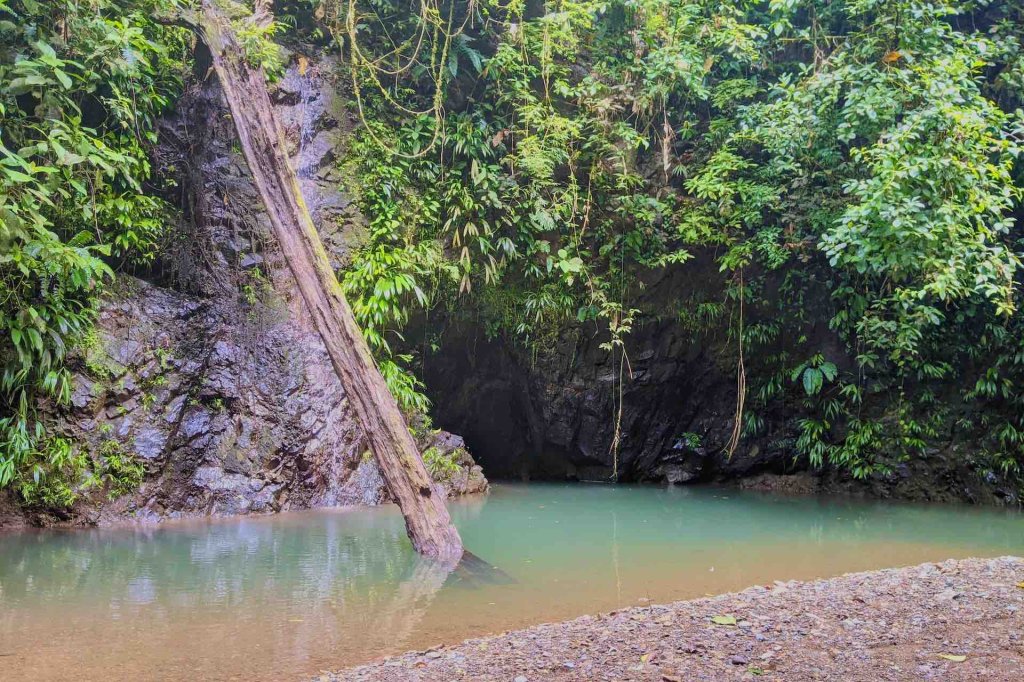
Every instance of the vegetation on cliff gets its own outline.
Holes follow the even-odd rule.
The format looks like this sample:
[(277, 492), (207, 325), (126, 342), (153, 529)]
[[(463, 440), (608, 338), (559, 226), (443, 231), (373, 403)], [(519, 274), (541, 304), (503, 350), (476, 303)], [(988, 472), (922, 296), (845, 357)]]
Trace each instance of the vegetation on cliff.
[[(354, 93), (365, 128), (353, 152), (364, 172), (354, 184), (373, 228), (373, 245), (362, 254), (346, 281), (362, 293), (363, 323), (383, 346), (416, 306), (444, 306), (475, 317), (491, 332), (541, 350), (566, 326), (592, 321), (605, 336), (620, 382), (630, 370), (628, 331), (645, 316), (676, 316), (695, 333), (727, 327), (738, 379), (737, 426), (727, 451), (766, 429), (765, 413), (779, 407), (800, 417), (791, 446), (794, 457), (846, 469), (859, 478), (882, 472), (956, 437), (972, 439), (971, 467), (981, 476), (1019, 480), (1023, 458), (1021, 318), (1015, 300), (1022, 244), (1019, 226), (1022, 66), (1020, 9), (996, 2), (699, 2), (628, 1), (477, 4), (463, 8), (422, 3), (422, 17), (387, 3), (369, 6), (314, 1), (314, 15), (349, 58)], [(709, 259), (719, 267), (722, 295), (715, 299), (674, 301), (667, 309), (637, 310), (643, 272), (664, 267), (706, 274)]]
[(67, 401), (72, 388), (62, 361), (70, 348), (86, 340), (98, 294), (117, 271), (145, 265), (153, 260), (171, 222), (172, 207), (155, 195), (149, 150), (156, 141), (156, 118), (175, 100), (191, 50), (186, 32), (154, 23), (153, 15), (167, 3), (161, 0), (106, 0), (74, 1), (0, 0), (0, 328), (5, 332), (0, 340), (0, 487), (15, 485), (27, 501), (58, 505), (69, 504), (80, 489), (95, 486), (112, 477), (118, 490), (122, 465), (136, 481), (139, 470), (121, 457), (81, 452), (75, 444), (48, 436), (34, 411), (39, 396)]
[[(649, 316), (675, 316), (696, 334), (727, 329), (738, 388), (736, 431), (727, 450), (766, 430), (766, 413), (780, 408), (799, 416), (790, 450), (813, 465), (832, 464), (861, 477), (883, 472), (955, 436), (972, 441), (971, 467), (980, 475), (1020, 482), (1024, 461), (1024, 334), (1016, 300), (1022, 244), (1020, 213), (1024, 15), (1017, 4), (984, 0), (725, 0), (576, 0), (395, 3), (391, 0), (278, 0), (272, 29), (247, 38), (248, 58), (279, 69), (281, 55), (268, 41), (316, 46), (340, 55), (357, 130), (343, 160), (353, 193), (369, 223), (370, 241), (342, 276), (355, 314), (397, 399), (410, 410), (427, 408), (401, 333), (411, 316), (437, 310), (474, 318), (487, 332), (540, 352), (567, 326), (586, 325), (602, 334), (620, 384), (630, 375), (630, 330)], [(11, 331), (0, 343), (4, 372), (0, 429), (0, 485), (30, 486), (49, 479), (73, 489), (89, 465), (71, 466), (75, 445), (47, 437), (33, 412), (38, 395), (67, 396), (61, 359), (87, 328), (97, 294), (114, 273), (157, 258), (162, 233), (171, 223), (149, 160), (157, 115), (174, 101), (193, 48), (189, 33), (153, 20), (179, 4), (173, 0), (0, 0), (0, 213), (0, 326)], [(636, 305), (645, 271), (719, 272), (720, 296), (648, 310)]]

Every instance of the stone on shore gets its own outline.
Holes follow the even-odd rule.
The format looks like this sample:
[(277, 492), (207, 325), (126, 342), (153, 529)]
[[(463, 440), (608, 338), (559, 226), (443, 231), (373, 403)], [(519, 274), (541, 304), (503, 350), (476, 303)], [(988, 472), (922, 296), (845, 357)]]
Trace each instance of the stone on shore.
[(661, 680), (833, 680), (875, 682), (886, 680), (1018, 681), (1024, 678), (1024, 558), (1004, 557), (995, 559), (971, 559), (861, 573), (810, 582), (780, 582), (710, 598), (635, 608), (476, 639), (426, 652), (412, 652), (318, 678), (338, 682), (472, 681), (533, 682), (552, 680)]

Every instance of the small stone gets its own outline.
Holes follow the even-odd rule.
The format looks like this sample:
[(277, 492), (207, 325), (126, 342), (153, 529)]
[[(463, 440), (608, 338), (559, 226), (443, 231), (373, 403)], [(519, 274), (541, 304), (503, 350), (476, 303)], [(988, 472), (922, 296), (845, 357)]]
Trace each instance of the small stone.
[(748, 663), (748, 659), (746, 657), (739, 655), (735, 655), (730, 658), (730, 663), (733, 665), (745, 665)]
[(513, 682), (528, 682), (527, 677), (521, 675), (516, 677), (515, 677)]

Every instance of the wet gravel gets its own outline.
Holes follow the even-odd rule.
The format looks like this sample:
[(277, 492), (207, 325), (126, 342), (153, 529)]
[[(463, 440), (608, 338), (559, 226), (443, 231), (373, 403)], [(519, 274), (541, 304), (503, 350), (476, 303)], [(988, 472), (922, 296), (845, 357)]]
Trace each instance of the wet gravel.
[(371, 664), (319, 676), (320, 682), (347, 681), (388, 682), (457, 680), (523, 682), (555, 680), (653, 680), (663, 682), (702, 680), (830, 680), (876, 682), (885, 680), (1024, 681), (1024, 558), (1004, 557), (995, 559), (971, 559), (854, 574), (811, 582), (780, 582), (710, 598), (616, 611), (400, 655)]

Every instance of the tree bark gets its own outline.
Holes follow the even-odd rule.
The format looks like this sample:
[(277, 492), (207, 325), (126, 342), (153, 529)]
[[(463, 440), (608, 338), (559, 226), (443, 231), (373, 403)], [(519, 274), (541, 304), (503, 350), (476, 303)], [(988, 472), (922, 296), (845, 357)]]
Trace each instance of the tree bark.
[(283, 133), (268, 94), (264, 71), (247, 64), (231, 24), (213, 0), (204, 0), (196, 23), (212, 55), (214, 68), (223, 89), (245, 157), (272, 224), (273, 231), (357, 417), (387, 485), (402, 512), (412, 545), (420, 554), (448, 561), (457, 561), (463, 553), (462, 541), (450, 518), (443, 495), (437, 493), (403, 417), (375, 363), (335, 275), (303, 199), (295, 173), (288, 160)]

